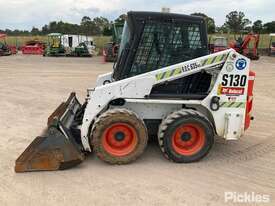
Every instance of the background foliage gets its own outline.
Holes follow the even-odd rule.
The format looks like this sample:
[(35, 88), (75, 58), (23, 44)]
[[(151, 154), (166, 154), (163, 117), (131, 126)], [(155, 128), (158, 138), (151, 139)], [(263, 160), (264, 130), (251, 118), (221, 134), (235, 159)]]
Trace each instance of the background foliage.
[[(50, 22), (46, 25), (41, 28), (37, 28), (33, 27), (30, 31), (17, 29), (13, 30), (5, 29), (0, 29), (0, 33), (2, 32), (9, 35), (8, 42), (10, 44), (19, 46), (23, 45), (26, 41), (36, 39), (46, 41), (47, 39), (46, 35), (50, 33), (57, 32), (65, 34), (76, 34), (89, 35), (93, 36), (96, 44), (99, 49), (102, 48), (105, 43), (111, 41), (112, 29), (112, 23), (123, 23), (127, 16), (123, 14), (113, 21), (111, 21), (104, 17), (96, 17), (92, 19), (88, 16), (84, 16), (81, 20), (79, 24), (74, 24), (66, 22), (60, 21), (56, 21)], [(262, 34), (261, 35), (259, 48), (267, 48), (269, 44), (269, 33), (275, 33), (275, 21), (267, 22), (264, 23), (261, 19), (252, 22), (248, 19), (242, 11), (232, 11), (225, 16), (225, 23), (221, 26), (216, 26), (214, 18), (210, 17), (203, 13), (193, 13), (190, 15), (200, 16), (204, 18), (206, 22), (210, 40), (213, 35), (225, 36), (230, 42), (239, 35), (242, 34), (252, 33), (250, 32)]]

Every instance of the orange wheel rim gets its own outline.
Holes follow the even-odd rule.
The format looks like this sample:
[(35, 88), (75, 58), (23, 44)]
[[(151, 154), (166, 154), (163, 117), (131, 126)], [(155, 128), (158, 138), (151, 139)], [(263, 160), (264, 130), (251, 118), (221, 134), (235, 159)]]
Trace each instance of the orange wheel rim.
[(197, 124), (186, 124), (179, 126), (173, 134), (172, 139), (172, 146), (173, 148), (178, 154), (188, 156), (194, 155), (202, 149), (205, 143), (205, 133), (203, 128)]
[(137, 133), (135, 129), (130, 125), (125, 123), (115, 123), (108, 127), (103, 134), (102, 141), (103, 148), (104, 148), (106, 152), (114, 156), (119, 156), (117, 157), (125, 156), (129, 154), (134, 151), (136, 147), (138, 142)]

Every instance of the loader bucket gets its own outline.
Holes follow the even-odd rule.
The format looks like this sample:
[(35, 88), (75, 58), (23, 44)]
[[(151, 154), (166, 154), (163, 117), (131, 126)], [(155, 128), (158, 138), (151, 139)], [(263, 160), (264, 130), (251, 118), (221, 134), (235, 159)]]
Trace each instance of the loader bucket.
[(74, 124), (74, 120), (81, 106), (77, 100), (74, 93), (72, 93), (67, 101), (61, 104), (55, 111), (48, 119), (48, 125), (42, 134), (34, 139), (34, 140), (27, 148), (19, 157), (16, 161), (15, 166), (15, 172), (43, 171), (63, 170), (74, 166), (80, 163), (84, 160), (84, 155), (81, 150), (81, 146), (77, 143), (76, 138), (71, 132), (70, 127)]

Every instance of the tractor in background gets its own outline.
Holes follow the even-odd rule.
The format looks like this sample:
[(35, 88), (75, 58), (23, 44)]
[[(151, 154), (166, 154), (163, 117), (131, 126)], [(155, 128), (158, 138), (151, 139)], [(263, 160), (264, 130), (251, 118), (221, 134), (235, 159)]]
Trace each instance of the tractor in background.
[(66, 56), (71, 57), (92, 57), (95, 53), (95, 47), (93, 37), (84, 35), (75, 35), (67, 34), (62, 36), (62, 44), (65, 48), (66, 52)]
[(21, 47), (21, 50), (23, 54), (30, 55), (43, 55), (44, 53), (45, 48), (46, 50), (46, 43), (38, 40), (29, 40), (31, 41), (27, 41), (25, 45)]
[(52, 57), (58, 57), (65, 56), (66, 54), (66, 52), (64, 46), (63, 46), (61, 41), (62, 37), (62, 34), (60, 33), (50, 33), (52, 34), (48, 34), (48, 43), (43, 55), (43, 56)]
[(270, 56), (275, 55), (275, 33), (271, 33), (270, 36), (269, 51), (268, 55)]
[(12, 53), (6, 42), (6, 34), (0, 34), (0, 56), (8, 56), (12, 54)]
[[(241, 36), (238, 38), (233, 42), (229, 43), (229, 47), (232, 48), (239, 53), (251, 59), (252, 60), (258, 60), (259, 58), (258, 49), (259, 41), (260, 37), (259, 34), (249, 34), (244, 37)], [(253, 43), (252, 48), (249, 48), (249, 44)]]
[(8, 45), (6, 40), (7, 36), (6, 34), (0, 33), (0, 56), (8, 56), (14, 54), (18, 53), (17, 52), (17, 50), (16, 46), (14, 46)]
[(119, 48), (121, 40), (121, 38), (123, 30), (123, 24), (119, 23), (114, 23), (113, 26), (112, 37), (112, 41), (104, 45), (103, 52), (104, 62), (114, 62), (116, 59), (118, 55)]
[(92, 55), (89, 51), (89, 50), (87, 46), (84, 42), (82, 42), (71, 51), (67, 54), (65, 55), (68, 57), (92, 57)]

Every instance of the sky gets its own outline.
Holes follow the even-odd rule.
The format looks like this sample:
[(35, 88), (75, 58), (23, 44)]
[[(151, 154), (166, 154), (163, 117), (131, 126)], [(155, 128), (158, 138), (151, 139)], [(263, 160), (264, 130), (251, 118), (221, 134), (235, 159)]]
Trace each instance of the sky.
[(246, 17), (253, 21), (260, 19), (264, 22), (275, 21), (275, 12), (274, 8), (275, 0), (57, 0), (0, 0), (0, 29), (24, 29), (29, 30), (34, 26), (40, 28), (51, 21), (61, 20), (67, 22), (78, 24), (83, 16), (91, 16), (89, 17), (103, 16), (111, 20), (113, 20), (121, 14), (131, 10), (134, 11), (161, 11), (161, 7), (168, 7), (174, 13), (190, 14), (196, 12), (202, 12), (213, 18), (218, 26), (222, 25), (224, 23), (226, 14), (234, 10), (242, 11), (245, 13)]

